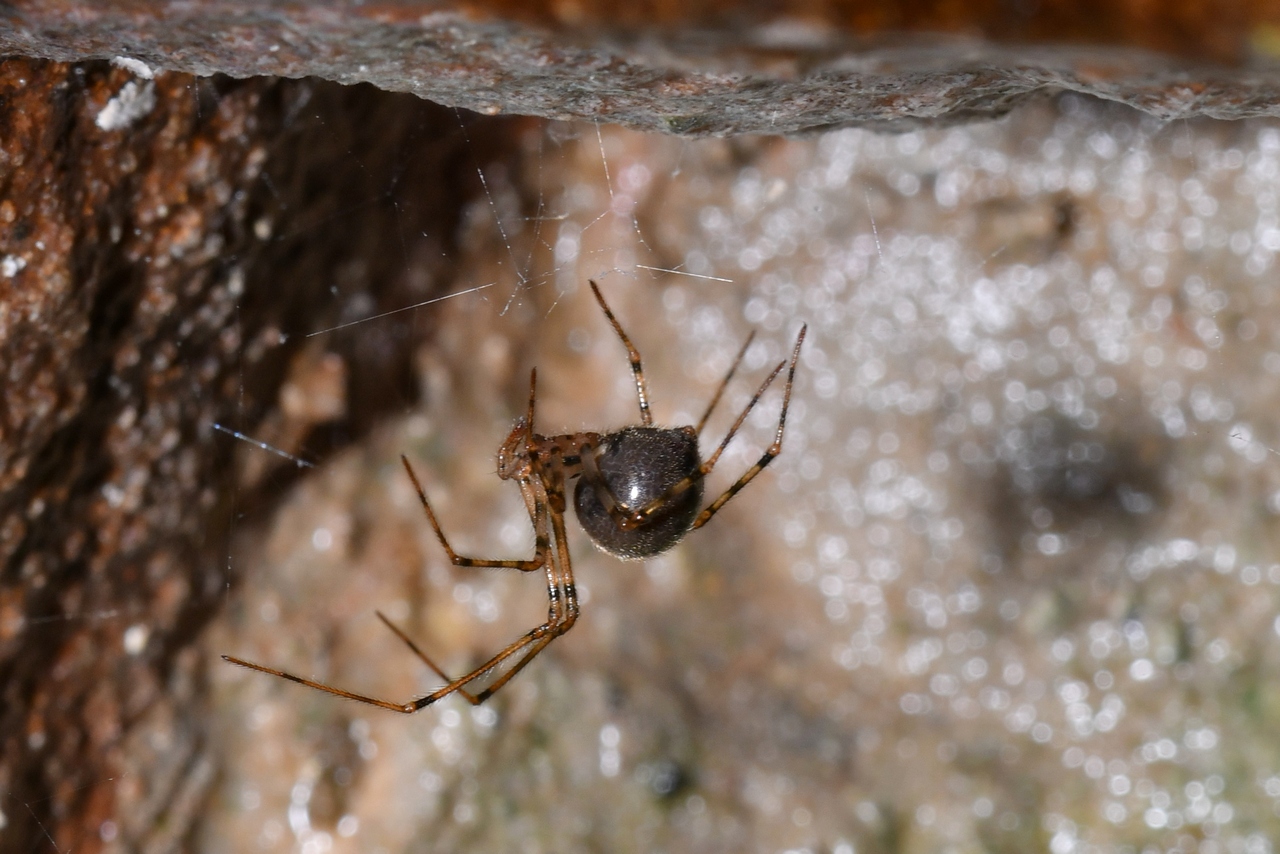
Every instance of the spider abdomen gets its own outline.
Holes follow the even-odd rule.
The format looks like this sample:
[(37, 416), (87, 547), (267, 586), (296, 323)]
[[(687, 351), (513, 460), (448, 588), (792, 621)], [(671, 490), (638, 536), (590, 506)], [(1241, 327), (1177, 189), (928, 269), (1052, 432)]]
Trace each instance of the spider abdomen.
[(703, 493), (703, 480), (697, 477), (701, 463), (696, 434), (691, 428), (660, 428), (649, 426), (634, 426), (601, 436), (596, 466), (623, 511), (637, 511), (667, 494), (672, 487), (691, 476), (695, 479), (635, 528), (625, 529), (611, 516), (601, 495), (602, 490), (585, 475), (580, 477), (574, 491), (574, 502), (579, 521), (593, 541), (604, 550), (623, 559), (640, 559), (659, 554), (676, 544), (690, 529), (699, 511)]

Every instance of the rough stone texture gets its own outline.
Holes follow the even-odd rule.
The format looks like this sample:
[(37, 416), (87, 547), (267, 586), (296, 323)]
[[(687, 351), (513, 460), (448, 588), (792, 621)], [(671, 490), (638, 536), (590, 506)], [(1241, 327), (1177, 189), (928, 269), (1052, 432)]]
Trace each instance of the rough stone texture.
[(347, 83), (363, 82), (478, 111), (586, 119), (680, 134), (793, 133), (850, 124), (900, 124), (909, 120), (965, 119), (1003, 114), (1014, 104), (1050, 91), (1071, 90), (1127, 103), (1164, 119), (1273, 115), (1280, 111), (1280, 71), (1272, 60), (1280, 12), (1275, 3), (1092, 4), (806, 3), (743, 9), (725, 3), (640, 5), (617, 18), (616, 5), (561, 2), (531, 5), (394, 2), (371, 4), (216, 1), (156, 7), (140, 2), (25, 2), (9, 3), (0, 19), (0, 52), (69, 60), (129, 56), (159, 68), (198, 74), (315, 76)]
[(429, 324), (408, 324), (382, 336), (305, 339), (303, 333), (431, 296), (447, 280), (460, 197), (475, 190), (475, 171), (459, 168), (458, 157), (486, 156), (485, 138), (467, 134), (457, 115), (407, 96), (317, 82), (202, 80), (171, 73), (153, 81), (101, 62), (73, 66), (9, 59), (0, 69), (0, 364), (5, 372), (0, 431), (0, 850), (34, 850), (45, 839), (59, 850), (92, 851), (111, 839), (131, 850), (173, 848), (185, 836), (213, 772), (195, 688), (206, 664), (189, 645), (214, 614), (236, 573), (227, 549), (234, 518), (267, 501), (300, 470), (276, 456), (235, 466), (237, 444), (216, 423), (313, 459), (360, 436), (386, 410), (415, 400), (417, 386), (405, 360)]

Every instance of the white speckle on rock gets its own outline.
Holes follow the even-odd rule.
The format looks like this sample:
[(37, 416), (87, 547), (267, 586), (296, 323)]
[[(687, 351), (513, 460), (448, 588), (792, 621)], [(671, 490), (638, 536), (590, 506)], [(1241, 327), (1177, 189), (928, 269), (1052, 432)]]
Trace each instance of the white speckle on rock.
[(145, 63), (135, 58), (122, 56), (117, 56), (111, 59), (111, 64), (115, 66), (129, 71), (136, 76), (144, 80), (150, 80), (154, 79), (155, 71)]
[(17, 255), (9, 254), (0, 259), (0, 274), (7, 278), (11, 278), (24, 268), (27, 263), (25, 259)]
[(141, 84), (135, 81), (130, 81), (123, 86), (117, 94), (105, 105), (96, 118), (96, 124), (101, 130), (112, 131), (124, 129), (149, 113), (155, 106), (156, 101), (154, 84), (148, 81)]
[(149, 628), (143, 624), (139, 623), (131, 626), (123, 634), (123, 647), (128, 654), (135, 656), (139, 654), (145, 649), (149, 636)]

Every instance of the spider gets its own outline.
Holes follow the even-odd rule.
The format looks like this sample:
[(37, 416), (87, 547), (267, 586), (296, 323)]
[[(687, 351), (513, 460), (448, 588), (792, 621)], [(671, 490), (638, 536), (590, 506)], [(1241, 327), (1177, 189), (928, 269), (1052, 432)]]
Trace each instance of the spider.
[[(640, 355), (607, 304), (594, 280), (589, 285), (602, 311), (626, 349), (638, 397), (641, 424), (606, 433), (586, 432), (547, 436), (534, 432), (536, 368), (531, 372), (528, 408), (497, 451), (497, 474), (501, 479), (517, 481), (530, 516), (536, 539), (534, 558), (522, 560), (473, 558), (458, 555), (449, 544), (417, 476), (406, 457), (400, 458), (439, 542), (454, 566), (516, 569), (525, 572), (545, 571), (549, 598), (548, 620), (520, 637), (479, 666), (459, 678), (449, 677), (399, 628), (379, 611), (376, 616), (429, 668), (447, 684), (433, 692), (402, 703), (362, 695), (231, 656), (222, 656), (225, 661), (338, 696), (409, 715), (455, 693), (477, 706), (498, 691), (558, 637), (571, 629), (580, 615), (566, 536), (566, 484), (577, 477), (572, 499), (580, 523), (597, 547), (624, 560), (640, 560), (669, 550), (687, 533), (704, 525), (780, 453), (796, 366), (807, 327), (800, 328), (792, 351), (775, 439), (758, 461), (701, 511), (704, 481), (757, 402), (788, 363), (782, 361), (766, 377), (708, 460), (700, 461), (698, 437), (753, 340), (754, 332), (746, 340), (696, 426), (654, 427)], [(472, 694), (465, 687), (516, 658), (512, 665), (483, 690)]]

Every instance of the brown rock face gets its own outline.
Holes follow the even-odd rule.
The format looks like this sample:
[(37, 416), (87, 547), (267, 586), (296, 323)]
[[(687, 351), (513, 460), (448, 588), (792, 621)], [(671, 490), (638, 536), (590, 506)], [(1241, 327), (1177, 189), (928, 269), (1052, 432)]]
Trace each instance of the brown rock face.
[[(183, 649), (218, 608), (235, 574), (227, 546), (236, 513), (289, 480), (298, 469), (284, 460), (235, 471), (231, 430), (244, 432), (310, 458), (360, 435), (390, 405), (403, 406), (417, 395), (406, 357), (421, 325), (404, 326), (392, 335), (307, 340), (304, 333), (429, 297), (446, 273), (458, 193), (468, 193), (472, 171), (456, 168), (462, 129), (455, 114), (407, 97), (313, 82), (209, 80), (171, 74), (152, 80), (100, 62), (79, 66), (10, 59), (0, 70), (0, 359), (5, 374), (0, 426), (0, 758), (4, 848), (48, 831), (58, 849), (92, 850), (106, 818), (126, 815), (100, 833), (139, 844), (157, 835), (180, 838), (211, 771), (202, 753), (201, 720), (191, 712), (192, 680), (203, 665)], [(364, 366), (379, 383), (347, 384), (347, 366)], [(148, 721), (146, 743), (129, 741), (137, 722)], [(394, 209), (399, 233), (378, 212)]]

